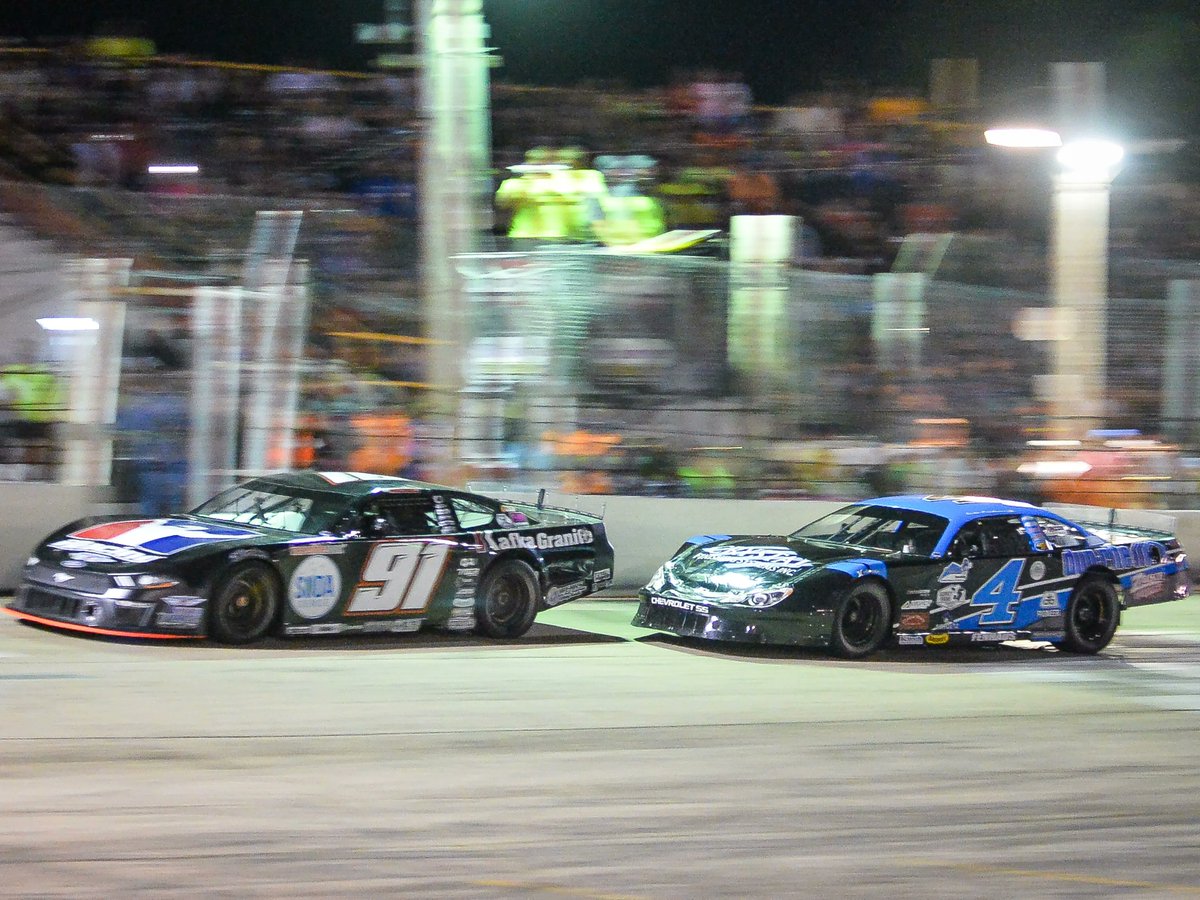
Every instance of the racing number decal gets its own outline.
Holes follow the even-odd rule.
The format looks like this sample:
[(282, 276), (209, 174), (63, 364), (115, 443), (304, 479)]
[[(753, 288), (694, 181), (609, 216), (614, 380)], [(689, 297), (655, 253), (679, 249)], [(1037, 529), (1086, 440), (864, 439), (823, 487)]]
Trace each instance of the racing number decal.
[(977, 606), (991, 604), (991, 609), (981, 613), (978, 621), (980, 625), (995, 625), (1012, 623), (1016, 618), (1018, 607), (1021, 597), (1016, 588), (1024, 563), (1024, 559), (1012, 559), (976, 591), (972, 598), (972, 604)]
[(440, 578), (452, 546), (444, 543), (407, 542), (391, 544), (381, 544), (372, 548), (362, 571), (362, 579), (352, 594), (346, 610), (347, 614), (360, 614), (419, 611), (425, 608)]

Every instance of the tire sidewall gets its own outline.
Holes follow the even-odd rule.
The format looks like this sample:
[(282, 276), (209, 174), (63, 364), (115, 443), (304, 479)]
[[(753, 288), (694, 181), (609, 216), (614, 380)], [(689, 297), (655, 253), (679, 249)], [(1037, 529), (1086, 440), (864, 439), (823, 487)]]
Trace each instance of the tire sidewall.
[[(279, 579), (272, 567), (260, 562), (251, 561), (237, 564), (231, 567), (217, 579), (210, 597), (208, 612), (208, 635), (212, 639), (225, 644), (247, 644), (260, 640), (268, 635), (277, 623), (280, 613), (282, 592)], [(249, 633), (232, 635), (221, 623), (218, 611), (222, 595), (231, 589), (235, 581), (248, 572), (260, 572), (270, 587), (268, 609), (260, 624)]]
[[(541, 597), (540, 583), (535, 571), (528, 563), (517, 559), (502, 559), (493, 564), (484, 574), (480, 582), (476, 602), (477, 631), (485, 636), (502, 639), (518, 638), (531, 628), (539, 608)], [(503, 620), (495, 619), (489, 601), (493, 591), (499, 589), (505, 578), (517, 579), (526, 595), (519, 612)]]
[[(890, 597), (886, 588), (880, 583), (874, 580), (853, 583), (846, 590), (836, 605), (830, 638), (830, 649), (837, 656), (848, 659), (857, 659), (873, 654), (882, 648), (891, 632), (892, 624), (892, 613)], [(870, 639), (862, 644), (848, 640), (843, 631), (844, 619), (847, 608), (857, 597), (870, 597), (877, 606), (879, 620)]]
[[(1059, 647), (1067, 652), (1083, 654), (1095, 654), (1104, 649), (1111, 641), (1119, 624), (1119, 615), (1120, 611), (1115, 588), (1109, 581), (1096, 576), (1088, 576), (1081, 580), (1073, 591), (1064, 614), (1064, 638)], [(1110, 623), (1101, 638), (1097, 640), (1087, 638), (1079, 634), (1075, 620), (1076, 607), (1082, 596), (1090, 589), (1098, 589), (1104, 592), (1106, 611)]]

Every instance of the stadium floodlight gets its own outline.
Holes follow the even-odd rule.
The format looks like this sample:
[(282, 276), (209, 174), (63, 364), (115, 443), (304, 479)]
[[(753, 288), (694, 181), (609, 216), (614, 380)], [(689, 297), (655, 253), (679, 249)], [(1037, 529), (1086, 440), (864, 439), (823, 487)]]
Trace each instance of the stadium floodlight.
[(988, 129), (983, 133), (987, 144), (1008, 148), (1055, 148), (1062, 147), (1063, 143), (1061, 136), (1058, 132), (1049, 129), (1028, 127), (1001, 127)]
[(195, 164), (152, 164), (147, 167), (148, 174), (155, 175), (167, 175), (198, 174), (200, 170), (199, 166)]
[(91, 317), (44, 317), (36, 320), (38, 325), (43, 329), (49, 331), (69, 332), (76, 331), (92, 331), (99, 330), (99, 322)]
[(1075, 180), (1095, 181), (1107, 183), (1114, 177), (1125, 155), (1124, 147), (1108, 140), (1088, 139), (1074, 141), (1063, 146), (1056, 155), (1065, 175)]

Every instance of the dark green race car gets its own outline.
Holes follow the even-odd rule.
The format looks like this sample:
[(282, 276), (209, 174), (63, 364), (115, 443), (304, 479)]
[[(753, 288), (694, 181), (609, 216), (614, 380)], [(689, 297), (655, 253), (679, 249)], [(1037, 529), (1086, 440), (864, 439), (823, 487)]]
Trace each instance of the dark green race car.
[(866, 656), (887, 645), (918, 646), (1001, 643), (1020, 639), (1050, 642), (1071, 653), (1097, 653), (1111, 641), (1125, 607), (1177, 600), (1190, 594), (1191, 580), (1186, 555), (1171, 530), (1117, 524), (1111, 513), (1080, 524), (1053, 511), (1018, 502), (978, 497), (925, 497), (912, 495), (881, 498), (847, 506), (786, 536), (699, 535), (687, 541), (642, 590), (634, 625), (712, 640), (822, 647), (848, 659)]
[(301, 635), (414, 631), (430, 626), (511, 639), (528, 632), (538, 611), (591, 593), (612, 584), (613, 552), (600, 519), (584, 513), (491, 498), (443, 486), (368, 474), (304, 471), (260, 477), (224, 491), (185, 515), (153, 519), (94, 518), (71, 523), (43, 540), (26, 563), (22, 583), (6, 612), (30, 622), (98, 634), (152, 638), (208, 637), (230, 644), (251, 643), (270, 634)]

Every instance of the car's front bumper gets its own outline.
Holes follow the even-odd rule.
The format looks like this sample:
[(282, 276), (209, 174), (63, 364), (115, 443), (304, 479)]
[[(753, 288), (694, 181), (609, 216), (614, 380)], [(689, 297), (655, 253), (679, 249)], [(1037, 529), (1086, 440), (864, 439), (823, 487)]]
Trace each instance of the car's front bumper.
[(186, 595), (158, 592), (107, 589), (101, 594), (68, 589), (28, 579), (20, 585), (12, 603), (3, 611), (20, 619), (57, 628), (103, 635), (148, 638), (195, 638), (204, 636), (204, 598)]
[(682, 636), (743, 643), (776, 644), (809, 647), (825, 647), (829, 645), (832, 625), (832, 613), (822, 610), (803, 612), (737, 608), (696, 600), (686, 600), (664, 596), (643, 590), (639, 594), (639, 606), (632, 623), (636, 626), (669, 632)]

